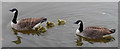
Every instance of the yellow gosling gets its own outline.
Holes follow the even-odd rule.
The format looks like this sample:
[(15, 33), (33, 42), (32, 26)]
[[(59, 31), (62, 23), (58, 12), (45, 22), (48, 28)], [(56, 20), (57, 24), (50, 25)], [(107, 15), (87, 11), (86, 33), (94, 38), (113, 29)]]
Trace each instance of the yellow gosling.
[(67, 22), (64, 20), (63, 20), (59, 19), (58, 21), (58, 25), (63, 25)]
[(46, 32), (47, 30), (45, 27), (41, 26), (39, 26), (37, 30), (38, 31), (42, 33)]
[(50, 27), (54, 27), (55, 25), (55, 23), (53, 22), (49, 22), (49, 21), (46, 23), (48, 28)]

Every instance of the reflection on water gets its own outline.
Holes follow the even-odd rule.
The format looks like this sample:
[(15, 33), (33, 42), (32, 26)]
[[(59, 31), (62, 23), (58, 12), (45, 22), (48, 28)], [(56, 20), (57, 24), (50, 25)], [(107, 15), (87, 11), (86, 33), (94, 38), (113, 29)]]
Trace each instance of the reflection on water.
[[(34, 31), (33, 29), (31, 30), (27, 30), (21, 31), (17, 30), (14, 28), (12, 28), (12, 29), (14, 33), (14, 35), (16, 35), (17, 36), (17, 40), (15, 41), (11, 41), (16, 44), (20, 44), (21, 42), (21, 38), (23, 37), (18, 36), (18, 33), (20, 33), (30, 35), (30, 34), (34, 35), (38, 35), (39, 36), (47, 31), (47, 29), (51, 28), (55, 26), (55, 23), (53, 22), (47, 21), (49, 22), (47, 22), (45, 27), (41, 26), (43, 25), (41, 23), (40, 26), (36, 27)], [(63, 23), (63, 25), (64, 25), (64, 24)]]
[(47, 30), (47, 29), (51, 28), (55, 26), (54, 22), (47, 22), (45, 27), (41, 26), (43, 24), (40, 24), (40, 26), (36, 27), (35, 30), (28, 30), (20, 31), (13, 28), (12, 29), (14, 33), (14, 35), (16, 35), (17, 36), (17, 40), (15, 41), (11, 41), (16, 44), (20, 44), (21, 42), (21, 38), (23, 37), (18, 36), (18, 32), (19, 33), (30, 35), (30, 34), (35, 35), (36, 35), (40, 36), (41, 34), (46, 32)]
[[(86, 2), (86, 3), (83, 2), (73, 3), (74, 2), (70, 3), (39, 3), (40, 2), (36, 3), (23, 3), (25, 2), (19, 3), (15, 3), (11, 2), (13, 3), (3, 3), (2, 12), (3, 10), (2, 17), (2, 37), (4, 40), (2, 42), (2, 46), (5, 47), (49, 47), (76, 47), (76, 42), (74, 40), (75, 37), (74, 36), (76, 29), (78, 26), (73, 24), (76, 20), (80, 19), (84, 20), (84, 27), (90, 26), (92, 25), (104, 27), (111, 28), (115, 28), (117, 30), (115, 34), (111, 35), (115, 38), (115, 41), (111, 42), (107, 42), (107, 44), (103, 42), (101, 43), (97, 43), (91, 44), (87, 42), (88, 41), (82, 39), (83, 47), (114, 47), (118, 46), (118, 22), (117, 3), (90, 3)], [(47, 32), (44, 33), (39, 36), (33, 31), (26, 31), (24, 32), (14, 31), (16, 35), (18, 34), (21, 35), (22, 38), (20, 38), (21, 40), (21, 44), (13, 44), (12, 40), (16, 40), (18, 36), (14, 36), (13, 32), (11, 28), (8, 27), (10, 27), (10, 23), (13, 17), (12, 13), (9, 12), (9, 9), (14, 8), (20, 9), (19, 10), (18, 20), (25, 17), (47, 17), (49, 22), (50, 21), (55, 22), (55, 27), (51, 28), (47, 28)], [(62, 26), (59, 26), (57, 23), (59, 18), (60, 19), (66, 20), (66, 24)], [(78, 44), (80, 43), (79, 41)], [(90, 42), (92, 42), (91, 40)], [(32, 36), (33, 35), (35, 36)]]
[(24, 34), (31, 35), (29, 34), (36, 35), (34, 34), (39, 35), (35, 33), (39, 32), (35, 30), (30, 30), (20, 31), (13, 28), (11, 29), (13, 30), (15, 35), (18, 35), (18, 32)]
[(11, 41), (16, 44), (20, 44), (21, 42), (21, 38), (23, 37), (18, 36), (18, 33), (20, 33), (30, 35), (30, 34), (34, 35), (38, 35), (39, 37), (42, 33), (46, 33), (45, 32), (41, 32), (34, 30), (29, 30), (23, 31), (19, 31), (13, 28), (12, 29), (14, 33), (14, 35), (16, 35), (17, 36), (17, 40), (15, 41)]
[(110, 35), (102, 39), (90, 39), (83, 37), (79, 35), (75, 35), (77, 36), (76, 43), (77, 46), (82, 46), (84, 44), (83, 41), (86, 41), (91, 44), (98, 43), (107, 43), (115, 40), (115, 38), (111, 36)]
[(16, 44), (20, 44), (21, 42), (21, 38), (23, 37), (17, 36), (17, 40), (15, 41), (11, 41)]

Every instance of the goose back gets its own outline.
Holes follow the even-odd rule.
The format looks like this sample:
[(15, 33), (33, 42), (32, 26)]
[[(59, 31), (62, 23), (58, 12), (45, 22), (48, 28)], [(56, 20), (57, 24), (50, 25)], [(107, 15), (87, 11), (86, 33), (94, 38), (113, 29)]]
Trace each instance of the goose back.
[(85, 37), (93, 39), (99, 38), (103, 38), (103, 36), (109, 33), (111, 33), (109, 29), (100, 27), (92, 26), (85, 28), (82, 33), (83, 33)]
[(17, 28), (15, 29), (20, 30), (29, 30), (33, 28), (36, 24), (40, 23), (43, 19), (41, 18), (22, 18), (24, 19), (20, 19), (16, 25), (17, 25)]

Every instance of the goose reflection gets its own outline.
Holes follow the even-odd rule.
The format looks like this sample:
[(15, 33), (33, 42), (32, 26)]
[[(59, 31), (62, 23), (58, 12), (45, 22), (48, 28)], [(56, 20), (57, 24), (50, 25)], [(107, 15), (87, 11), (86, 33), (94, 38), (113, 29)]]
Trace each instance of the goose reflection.
[(115, 38), (110, 35), (109, 35), (102, 39), (89, 39), (79, 35), (76, 35), (77, 38), (75, 39), (76, 41), (76, 46), (82, 46), (84, 43), (81, 41), (86, 41), (91, 44), (98, 43), (107, 43), (111, 42), (115, 40)]
[(16, 44), (20, 44), (21, 42), (21, 38), (23, 37), (17, 36), (17, 40), (15, 41), (11, 41)]
[[(20, 31), (13, 28), (12, 29), (14, 33), (15, 36), (16, 34), (17, 40), (13, 41), (12, 42), (16, 44), (20, 44), (21, 42), (21, 38), (23, 37), (18, 36), (18, 33), (20, 33), (28, 35), (33, 34), (31, 35), (36, 35), (40, 36), (42, 34), (46, 32), (40, 32), (36, 30), (30, 30)], [(39, 33), (38, 34), (38, 32), (39, 32)]]

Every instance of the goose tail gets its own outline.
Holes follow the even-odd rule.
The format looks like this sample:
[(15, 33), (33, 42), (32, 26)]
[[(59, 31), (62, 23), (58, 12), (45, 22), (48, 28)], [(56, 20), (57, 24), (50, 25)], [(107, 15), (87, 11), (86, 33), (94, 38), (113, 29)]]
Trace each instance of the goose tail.
[(110, 31), (111, 33), (115, 33), (116, 29), (111, 29)]

